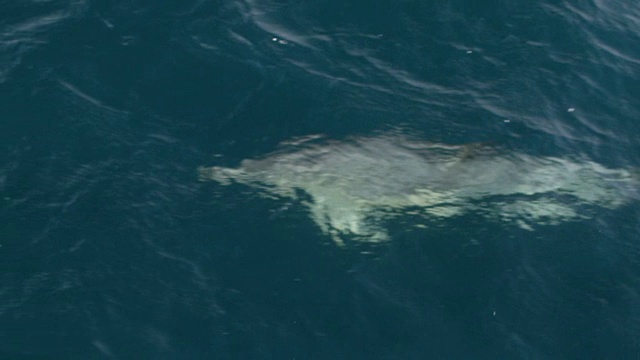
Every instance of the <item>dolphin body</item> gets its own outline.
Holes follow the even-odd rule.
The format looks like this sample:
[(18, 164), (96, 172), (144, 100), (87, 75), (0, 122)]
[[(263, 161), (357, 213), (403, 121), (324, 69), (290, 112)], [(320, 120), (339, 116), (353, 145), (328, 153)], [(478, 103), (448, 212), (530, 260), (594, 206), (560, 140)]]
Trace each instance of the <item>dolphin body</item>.
[[(238, 168), (217, 167), (199, 167), (200, 180), (214, 180), (222, 185), (237, 183), (257, 188), (260, 194), (300, 200), (309, 208), (311, 217), (323, 232), (332, 237), (337, 244), (343, 244), (344, 237), (374, 242), (388, 240), (388, 235), (382, 225), (384, 218), (410, 214), (432, 218), (446, 218), (472, 212), (497, 220), (512, 222), (523, 229), (532, 230), (534, 225), (554, 225), (565, 221), (591, 218), (595, 210), (617, 208), (631, 201), (631, 193), (638, 194), (639, 178), (627, 169), (611, 169), (591, 161), (557, 157), (540, 157), (519, 153), (502, 154), (485, 146), (471, 145), (444, 145), (410, 140), (401, 136), (360, 137), (342, 141), (327, 140), (320, 136), (313, 136), (283, 143), (275, 152), (257, 158), (243, 160)], [(300, 191), (308, 194), (302, 198)]]

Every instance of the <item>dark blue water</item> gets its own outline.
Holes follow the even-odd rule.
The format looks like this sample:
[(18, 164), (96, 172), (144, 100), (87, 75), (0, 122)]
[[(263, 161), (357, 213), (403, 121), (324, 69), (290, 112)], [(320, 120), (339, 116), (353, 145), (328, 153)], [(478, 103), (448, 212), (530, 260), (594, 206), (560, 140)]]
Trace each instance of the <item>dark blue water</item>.
[(381, 244), (353, 243), (338, 248), (314, 223), (303, 206), (259, 197), (242, 188), (222, 193), (211, 183), (198, 181), (197, 167), (233, 163), (273, 151), (277, 144), (294, 137), (322, 133), (332, 139), (401, 130), (425, 141), (455, 144), (486, 142), (533, 155), (577, 156), (614, 168), (638, 169), (640, 159), (640, 4), (633, 1), (436, 1), (230, 0), (165, 2), (133, 1), (9, 1), (0, 2), (0, 358), (10, 359), (640, 359), (640, 206), (636, 201), (615, 209), (591, 209), (589, 219), (537, 227), (532, 231), (468, 215), (435, 222), (425, 229), (406, 228), (404, 221), (387, 223), (392, 240)]

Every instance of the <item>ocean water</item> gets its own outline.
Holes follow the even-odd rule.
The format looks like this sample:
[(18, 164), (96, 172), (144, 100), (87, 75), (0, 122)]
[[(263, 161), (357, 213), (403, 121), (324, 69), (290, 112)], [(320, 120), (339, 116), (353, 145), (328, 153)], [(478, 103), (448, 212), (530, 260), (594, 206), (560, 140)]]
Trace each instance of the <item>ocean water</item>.
[(229, 0), (168, 2), (83, 0), (13, 1), (0, 2), (0, 359), (640, 359), (640, 332), (640, 2), (618, 0), (554, 1), (347, 1)]

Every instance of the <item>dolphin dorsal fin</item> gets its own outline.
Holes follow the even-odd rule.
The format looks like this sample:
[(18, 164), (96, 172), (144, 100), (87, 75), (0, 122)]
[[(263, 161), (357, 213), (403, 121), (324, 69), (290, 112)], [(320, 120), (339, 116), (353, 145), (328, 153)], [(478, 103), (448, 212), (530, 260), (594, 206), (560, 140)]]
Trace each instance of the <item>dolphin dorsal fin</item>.
[(461, 160), (473, 159), (477, 157), (482, 155), (491, 154), (496, 152), (495, 144), (492, 142), (487, 141), (483, 142), (477, 142), (461, 145), (460, 152), (459, 156)]

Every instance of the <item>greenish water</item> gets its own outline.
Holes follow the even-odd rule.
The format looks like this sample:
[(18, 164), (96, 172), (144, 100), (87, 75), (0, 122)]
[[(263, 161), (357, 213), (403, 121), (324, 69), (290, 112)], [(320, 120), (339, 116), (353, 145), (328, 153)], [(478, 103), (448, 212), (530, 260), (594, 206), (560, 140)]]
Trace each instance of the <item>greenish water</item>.
[[(622, 1), (555, 2), (385, 1), (194, 1), (166, 3), (55, 0), (0, 3), (0, 358), (15, 359), (632, 359), (640, 357), (640, 209), (635, 181), (640, 163), (640, 67), (640, 5)], [(311, 150), (295, 140), (321, 134), (323, 140)], [(206, 179), (200, 177), (205, 168), (216, 170)]]

